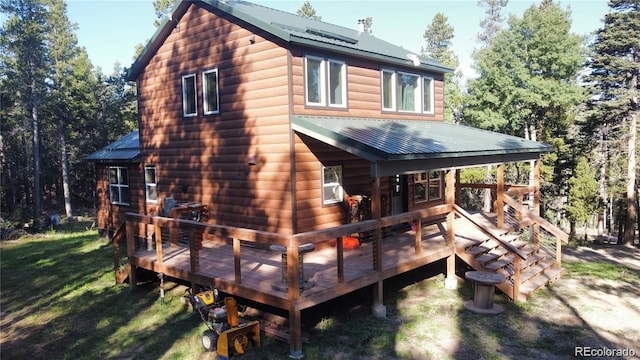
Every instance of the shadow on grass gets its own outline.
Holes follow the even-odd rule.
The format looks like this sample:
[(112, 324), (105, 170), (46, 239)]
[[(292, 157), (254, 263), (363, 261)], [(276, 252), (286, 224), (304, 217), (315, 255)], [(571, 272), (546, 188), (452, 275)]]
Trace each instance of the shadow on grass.
[(17, 242), (2, 243), (1, 294), (0, 304), (2, 309), (0, 357), (10, 359), (74, 359), (159, 358), (173, 346), (175, 342), (196, 329), (198, 322), (187, 311), (176, 311), (176, 306), (164, 306), (159, 304), (156, 285), (152, 283), (140, 286), (138, 290), (130, 292), (127, 285), (114, 285), (111, 252), (106, 246), (107, 240), (99, 240), (94, 230), (77, 235), (51, 235), (35, 238), (24, 238)]

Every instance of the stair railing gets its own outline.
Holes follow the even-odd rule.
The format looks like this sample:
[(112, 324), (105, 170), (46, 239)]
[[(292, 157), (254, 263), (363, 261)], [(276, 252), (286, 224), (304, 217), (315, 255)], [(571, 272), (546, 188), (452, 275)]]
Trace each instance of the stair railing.
[(116, 284), (122, 283), (128, 275), (128, 267), (125, 267), (124, 273), (121, 269), (120, 258), (120, 242), (124, 239), (126, 239), (126, 222), (122, 222), (120, 226), (116, 230), (111, 239), (113, 246), (114, 271)]
[[(504, 193), (502, 199), (505, 205), (511, 208), (516, 212), (519, 223), (517, 224), (519, 228), (524, 228), (530, 226), (532, 230), (533, 247), (537, 253), (540, 248), (540, 231), (541, 229), (555, 237), (555, 252), (549, 253), (554, 259), (556, 267), (561, 267), (561, 247), (563, 242), (568, 243), (569, 237), (566, 233), (556, 226), (535, 213), (522, 203), (522, 198), (523, 192), (529, 192), (528, 186), (516, 189), (512, 189)], [(514, 199), (513, 196), (518, 196), (520, 201)]]

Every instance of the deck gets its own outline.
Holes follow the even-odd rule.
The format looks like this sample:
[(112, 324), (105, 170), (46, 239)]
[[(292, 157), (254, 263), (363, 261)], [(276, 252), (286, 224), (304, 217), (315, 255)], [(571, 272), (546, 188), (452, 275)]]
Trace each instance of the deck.
[[(379, 278), (378, 271), (374, 269), (374, 242), (364, 242), (357, 249), (343, 250), (343, 274), (339, 277), (337, 246), (325, 244), (303, 255), (304, 271), (304, 280), (308, 285), (300, 294), (297, 305), (300, 310), (319, 304), (377, 282), (412, 270), (447, 257), (453, 254), (453, 248), (447, 244), (446, 235), (446, 224), (439, 222), (422, 227), (420, 249), (416, 251), (416, 231), (396, 232), (382, 240), (382, 266)], [(158, 261), (157, 249), (137, 251), (129, 258), (132, 265), (186, 281), (193, 281), (206, 286), (214, 286), (233, 294), (287, 310), (290, 305), (288, 292), (276, 289), (282, 284), (282, 255), (265, 249), (248, 246), (241, 246), (240, 267), (241, 279), (237, 283), (236, 276), (233, 244), (229, 242), (203, 241), (203, 247), (199, 251), (199, 271), (194, 274), (191, 270), (191, 254), (189, 244), (177, 244), (163, 243), (162, 262)]]

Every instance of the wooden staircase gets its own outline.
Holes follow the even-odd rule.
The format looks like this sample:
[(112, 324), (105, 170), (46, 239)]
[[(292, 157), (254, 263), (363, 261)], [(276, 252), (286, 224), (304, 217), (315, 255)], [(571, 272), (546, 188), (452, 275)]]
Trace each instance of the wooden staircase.
[[(519, 235), (513, 233), (513, 225), (500, 229), (496, 227), (494, 221), (484, 213), (471, 214), (465, 213), (456, 220), (455, 229), (455, 243), (457, 256), (475, 270), (499, 273), (507, 276), (507, 281), (496, 286), (515, 302), (528, 300), (535, 291), (558, 279), (564, 272), (559, 263), (543, 250), (538, 249), (532, 244), (521, 239)], [(518, 266), (520, 271), (515, 271)]]

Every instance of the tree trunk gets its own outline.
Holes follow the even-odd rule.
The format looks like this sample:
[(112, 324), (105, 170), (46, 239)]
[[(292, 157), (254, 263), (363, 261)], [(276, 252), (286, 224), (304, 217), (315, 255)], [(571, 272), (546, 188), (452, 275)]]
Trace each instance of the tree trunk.
[(70, 176), (69, 163), (66, 148), (66, 142), (64, 132), (64, 124), (60, 124), (60, 134), (61, 156), (62, 175), (63, 187), (63, 193), (65, 206), (65, 210), (67, 218), (67, 222), (73, 221), (73, 217), (71, 200), (70, 181)]
[(32, 137), (34, 170), (33, 207), (33, 225), (36, 230), (40, 230), (41, 226), (40, 220), (41, 210), (41, 194), (40, 171), (40, 152), (39, 129), (38, 106), (38, 100), (36, 76), (37, 72), (36, 66), (34, 62), (31, 62), (30, 67), (31, 81), (30, 85), (31, 97), (31, 103), (33, 138)]
[[(483, 190), (483, 211), (486, 213), (490, 212), (492, 207), (493, 200), (492, 195), (492, 190), (489, 188)], [(490, 165), (488, 166), (487, 167), (487, 171), (486, 180), (487, 184), (492, 184), (492, 177), (491, 172), (492, 166)]]
[[(637, 96), (632, 98), (631, 102), (632, 110), (629, 117), (629, 122), (628, 155), (627, 164), (628, 170), (627, 174), (626, 195), (627, 209), (624, 239), (624, 243), (628, 245), (633, 244), (635, 232), (636, 212), (636, 191), (635, 187), (636, 183), (636, 148), (637, 130), (638, 102)], [(637, 74), (634, 74), (631, 84), (632, 89), (637, 89)]]

